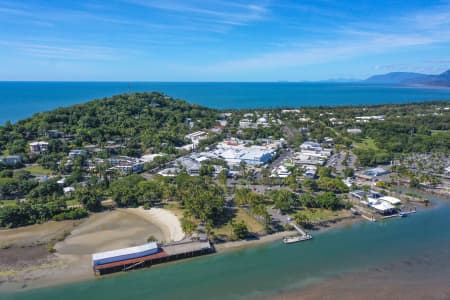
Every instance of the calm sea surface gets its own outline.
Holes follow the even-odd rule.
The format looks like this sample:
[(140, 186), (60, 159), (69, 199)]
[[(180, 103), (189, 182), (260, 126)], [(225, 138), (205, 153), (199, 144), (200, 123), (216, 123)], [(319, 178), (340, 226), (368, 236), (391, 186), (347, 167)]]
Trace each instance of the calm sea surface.
[(419, 213), (402, 219), (398, 218), (383, 222), (357, 224), (347, 228), (335, 229), (315, 234), (312, 241), (287, 246), (279, 242), (254, 248), (202, 257), (183, 262), (90, 281), (54, 287), (17, 292), (13, 294), (0, 291), (0, 300), (18, 299), (36, 300), (62, 299), (66, 300), (93, 299), (127, 299), (256, 299), (267, 298), (285, 292), (298, 289), (309, 284), (323, 281), (334, 276), (354, 271), (366, 270), (375, 266), (407, 260), (412, 261), (425, 255), (430, 258), (449, 265), (448, 251), (441, 255), (440, 250), (450, 248), (450, 227), (449, 223), (450, 207), (449, 202), (442, 202), (430, 209), (420, 209)]
[(352, 105), (410, 102), (414, 101), (445, 100), (450, 99), (450, 89), (415, 88), (355, 83), (187, 83), (125, 82), (0, 82), (0, 125), (7, 120), (16, 121), (36, 113), (62, 106), (66, 106), (112, 95), (126, 92), (159, 91), (176, 98), (214, 108), (255, 108), (289, 106)]

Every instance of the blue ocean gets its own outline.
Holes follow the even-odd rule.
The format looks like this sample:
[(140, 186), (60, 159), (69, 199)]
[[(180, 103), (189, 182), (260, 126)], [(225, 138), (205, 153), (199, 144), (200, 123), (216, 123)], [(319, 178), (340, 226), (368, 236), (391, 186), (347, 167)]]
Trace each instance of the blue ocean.
[(0, 100), (1, 104), (0, 117), (0, 125), (9, 120), (13, 122), (40, 112), (63, 106), (85, 102), (93, 99), (106, 97), (116, 94), (130, 92), (157, 91), (162, 92), (170, 96), (213, 108), (223, 108), (227, 109), (311, 106), (360, 105), (413, 102), (417, 101), (444, 100), (450, 99), (450, 88), (442, 88), (405, 87), (388, 85), (379, 85), (359, 83), (257, 83), (181, 83), (151, 82), (9, 82), (0, 82)]

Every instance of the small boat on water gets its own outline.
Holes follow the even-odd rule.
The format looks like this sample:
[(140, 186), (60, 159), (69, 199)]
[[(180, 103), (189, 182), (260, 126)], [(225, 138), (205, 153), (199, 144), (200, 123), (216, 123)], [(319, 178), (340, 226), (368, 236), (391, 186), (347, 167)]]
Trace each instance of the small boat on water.
[(284, 243), (287, 244), (295, 243), (312, 239), (312, 236), (309, 234), (305, 234), (307, 235), (301, 235), (288, 237), (284, 237), (283, 240)]
[(398, 216), (399, 214), (399, 217), (402, 217), (403, 218), (408, 216), (408, 213), (404, 212), (399, 212)]

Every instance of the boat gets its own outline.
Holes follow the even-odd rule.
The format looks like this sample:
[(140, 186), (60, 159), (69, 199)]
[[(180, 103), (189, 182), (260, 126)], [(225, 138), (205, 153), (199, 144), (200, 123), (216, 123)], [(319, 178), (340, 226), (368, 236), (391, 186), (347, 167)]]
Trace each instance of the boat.
[(288, 237), (284, 237), (283, 240), (284, 243), (287, 244), (295, 243), (312, 239), (312, 236), (309, 234), (305, 234), (307, 235), (301, 235)]
[(404, 212), (399, 212), (398, 216), (399, 214), (399, 217), (402, 217), (403, 218), (408, 216), (408, 213)]

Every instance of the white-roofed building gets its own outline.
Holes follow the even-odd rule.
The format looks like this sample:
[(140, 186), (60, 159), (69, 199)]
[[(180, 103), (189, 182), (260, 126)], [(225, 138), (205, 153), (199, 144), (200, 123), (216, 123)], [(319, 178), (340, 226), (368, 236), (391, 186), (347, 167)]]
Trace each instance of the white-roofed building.
[(401, 200), (397, 198), (390, 196), (384, 196), (378, 199), (380, 199), (381, 200), (389, 203), (393, 205), (397, 205), (401, 203)]
[(239, 127), (244, 129), (249, 128), (250, 128), (254, 127), (252, 121), (251, 121), (247, 119), (243, 119), (239, 121)]
[(395, 212), (396, 210), (395, 206), (387, 202), (383, 201), (378, 201), (378, 202), (374, 204), (370, 204), (371, 207), (375, 209), (378, 213), (383, 214), (390, 214)]
[(249, 165), (261, 165), (266, 163), (275, 155), (278, 148), (280, 147), (281, 143), (276, 144), (276, 143), (264, 146), (253, 145), (249, 146), (245, 146), (243, 142), (238, 140), (234, 140), (232, 141), (225, 141), (217, 145), (217, 149), (211, 152), (216, 156), (226, 161), (229, 166), (238, 165), (243, 162)]
[(77, 149), (73, 149), (75, 150), (71, 150), (68, 155), (70, 159), (75, 159), (81, 156), (83, 157), (87, 157), (87, 151), (85, 150)]
[(315, 142), (310, 141), (306, 141), (300, 145), (300, 147), (302, 151), (307, 150), (314, 151), (318, 151), (318, 152), (322, 151), (322, 148), (320, 144)]
[(147, 154), (142, 156), (141, 159), (142, 161), (146, 163), (151, 162), (157, 157), (164, 156), (167, 154), (161, 153), (157, 154)]
[(358, 128), (349, 128), (348, 130), (347, 128), (347, 133), (354, 134), (361, 134), (362, 132), (362, 130)]
[(64, 187), (63, 190), (64, 194), (71, 194), (75, 192), (75, 188), (73, 187)]
[(33, 142), (29, 144), (30, 148), (30, 150), (32, 153), (39, 154), (47, 151), (49, 143), (44, 141), (40, 141), (36, 142)]
[(201, 140), (203, 140), (207, 138), (207, 132), (202, 131), (198, 131), (193, 133), (192, 133), (185, 136), (185, 138), (191, 141), (193, 145), (194, 148), (196, 148)]
[(449, 166), (445, 168), (445, 172), (447, 176), (450, 176), (450, 166)]
[(291, 173), (287, 168), (286, 166), (282, 165), (280, 165), (280, 166), (272, 170), (270, 177), (283, 178), (284, 178), (288, 177)]
[(304, 177), (310, 179), (314, 179), (316, 175), (317, 171), (317, 167), (315, 166), (310, 165), (307, 165), (303, 166), (305, 170), (304, 175)]

